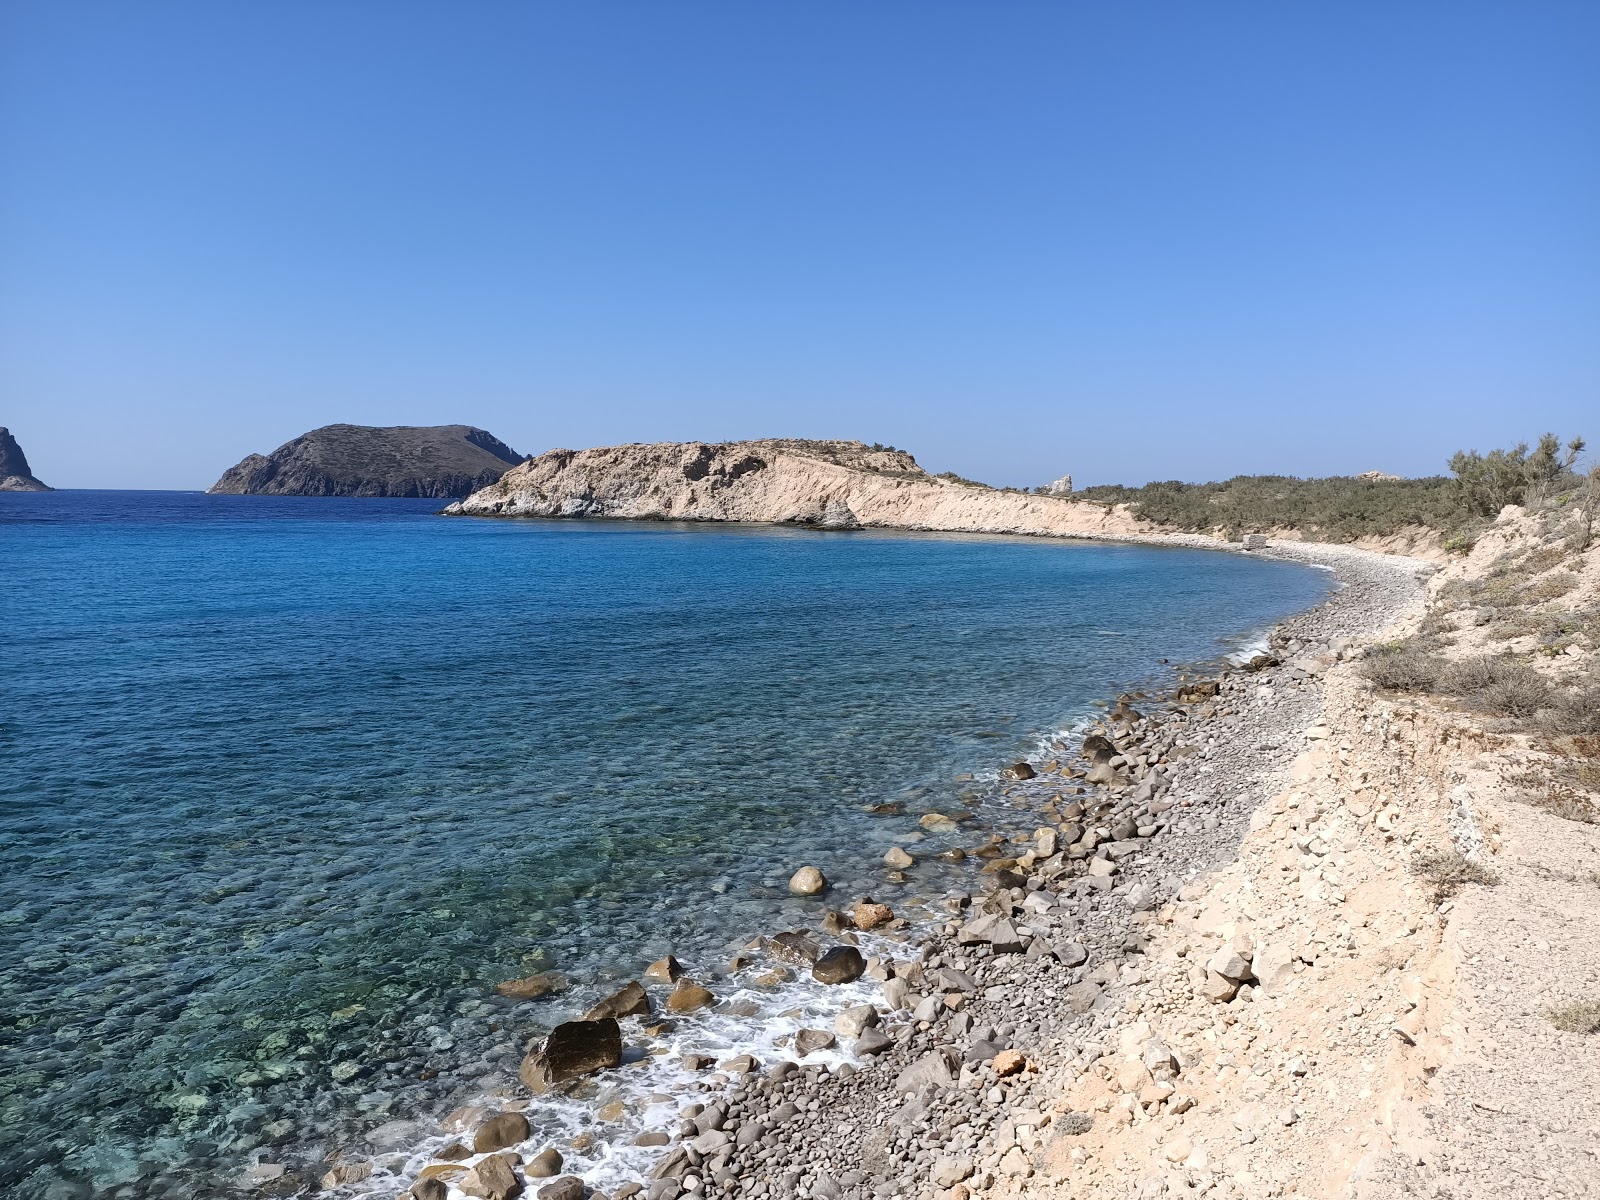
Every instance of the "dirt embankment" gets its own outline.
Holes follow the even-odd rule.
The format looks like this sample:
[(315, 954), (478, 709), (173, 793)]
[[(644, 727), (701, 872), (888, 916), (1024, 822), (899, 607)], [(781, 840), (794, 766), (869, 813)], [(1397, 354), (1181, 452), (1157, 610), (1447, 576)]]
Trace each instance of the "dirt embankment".
[[(1524, 1197), (1600, 1195), (1600, 947), (1600, 828), (1592, 757), (1600, 742), (1549, 732), (1555, 717), (1494, 715), (1524, 692), (1493, 691), (1450, 697), (1375, 691), (1357, 662), (1332, 666), (1325, 677), (1322, 717), (1276, 795), (1256, 809), (1236, 860), (1161, 909), (1146, 982), (1128, 990), (1121, 1040), (1065, 1090), (1060, 1108), (1097, 1114), (1092, 1130), (1051, 1144), (1040, 1174), (1019, 1191), (1036, 1196), (1241, 1195)], [(1552, 689), (1524, 706), (1559, 705), (1594, 678), (1595, 643), (1584, 627), (1600, 598), (1600, 548), (1578, 555), (1549, 522), (1509, 510), (1467, 558), (1449, 564), (1430, 584), (1431, 611), (1408, 626), (1445, 668), (1443, 688), (1486, 653), (1535, 669)], [(1150, 1073), (1142, 1053), (1153, 1038), (1171, 1047), (1177, 1069)], [(1183, 1096), (1180, 1115), (1163, 1092)]]

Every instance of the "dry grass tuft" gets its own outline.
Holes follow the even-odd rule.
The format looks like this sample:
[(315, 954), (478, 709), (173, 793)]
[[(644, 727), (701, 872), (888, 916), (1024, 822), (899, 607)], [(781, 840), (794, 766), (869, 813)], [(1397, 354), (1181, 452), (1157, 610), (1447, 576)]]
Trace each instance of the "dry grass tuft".
[(1540, 714), (1540, 726), (1547, 732), (1555, 734), (1585, 734), (1600, 733), (1600, 686), (1590, 686), (1576, 690), (1562, 690), (1555, 693), (1544, 712)]
[(1440, 692), (1459, 697), (1468, 707), (1493, 715), (1513, 717), (1531, 717), (1550, 702), (1549, 684), (1532, 668), (1503, 657), (1480, 655), (1451, 663), (1441, 671), (1437, 683)]
[(1600, 824), (1600, 809), (1583, 794), (1557, 783), (1550, 783), (1543, 786), (1527, 789), (1522, 797), (1525, 803), (1566, 820), (1590, 824)]
[(1380, 688), (1405, 692), (1428, 692), (1435, 687), (1443, 667), (1441, 661), (1410, 643), (1389, 643), (1376, 646), (1368, 651), (1362, 663), (1361, 669), (1366, 678)]
[(1557, 1029), (1567, 1032), (1582, 1034), (1591, 1034), (1600, 1033), (1600, 1001), (1585, 1001), (1560, 1006), (1547, 1010), (1546, 1016)]
[(1500, 879), (1491, 869), (1453, 850), (1423, 855), (1413, 861), (1412, 871), (1430, 884), (1433, 903), (1438, 904), (1455, 895), (1464, 885), (1496, 886)]

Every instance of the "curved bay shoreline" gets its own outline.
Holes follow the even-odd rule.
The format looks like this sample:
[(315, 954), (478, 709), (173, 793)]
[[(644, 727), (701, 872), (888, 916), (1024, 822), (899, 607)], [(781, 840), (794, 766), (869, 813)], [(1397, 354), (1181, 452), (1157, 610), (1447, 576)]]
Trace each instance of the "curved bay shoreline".
[[(1130, 775), (1124, 787), (1096, 787), (1067, 745), (1032, 778), (1007, 784), (1007, 803), (1035, 813), (1036, 835), (993, 836), (976, 890), (896, 902), (901, 914), (923, 914), (900, 928), (860, 935), (826, 917), (817, 943), (856, 942), (869, 954), (867, 977), (842, 989), (786, 987), (770, 998), (788, 1005), (786, 1046), (753, 1055), (675, 1057), (672, 1021), (625, 1020), (630, 1055), (622, 1067), (569, 1086), (584, 1096), (592, 1118), (554, 1134), (548, 1121), (482, 1138), (479, 1127), (531, 1107), (523, 1089), (502, 1090), (443, 1118), (440, 1131), (407, 1154), (372, 1160), (351, 1155), (331, 1166), (323, 1187), (375, 1195), (458, 1196), (583, 1195), (580, 1172), (596, 1197), (707, 1195), (857, 1197), (937, 1194), (951, 1200), (987, 1187), (1021, 1185), (1051, 1140), (1070, 1139), (1094, 1124), (1089, 1114), (1056, 1111), (1068, 1084), (1128, 1020), (1117, 1010), (1124, 987), (1141, 982), (1140, 955), (1157, 910), (1236, 851), (1255, 806), (1272, 794), (1320, 708), (1319, 675), (1343, 654), (1391, 626), (1420, 602), (1419, 578), (1431, 564), (1336, 545), (1281, 543), (1259, 553), (1332, 569), (1339, 586), (1323, 604), (1282, 621), (1271, 634), (1275, 665), (1220, 673), (1214, 697), (1190, 693), (1185, 704), (1126, 696), (1098, 732), (1112, 737), (1117, 757), (1100, 768)], [(806, 964), (757, 938), (736, 966), (805, 973)], [(1228, 549), (1199, 536), (1093, 536), (1089, 539)], [(293, 1177), (262, 1164), (245, 1181), (263, 1191), (289, 1191)], [(637, 1082), (671, 1053), (671, 1081), (651, 1090)], [(753, 1005), (735, 1002), (713, 1017), (725, 1025), (753, 1017)], [(792, 1034), (810, 1024), (809, 1043), (838, 1042), (797, 1058)], [(856, 897), (830, 897), (824, 903), (849, 908)]]

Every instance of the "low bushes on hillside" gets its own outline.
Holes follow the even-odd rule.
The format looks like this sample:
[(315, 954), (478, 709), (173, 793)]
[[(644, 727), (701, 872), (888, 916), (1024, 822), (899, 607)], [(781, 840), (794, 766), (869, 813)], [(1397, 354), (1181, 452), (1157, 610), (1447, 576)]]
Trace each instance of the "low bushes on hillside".
[(1173, 481), (1155, 482), (1139, 488), (1112, 485), (1084, 488), (1074, 498), (1130, 504), (1138, 517), (1186, 529), (1239, 531), (1289, 528), (1330, 541), (1350, 541), (1363, 536), (1383, 536), (1415, 525), (1453, 531), (1469, 515), (1462, 511), (1452, 481), (1444, 477), (1375, 480), (1350, 477), (1307, 479), (1284, 476), (1241, 476), (1221, 482), (1194, 484)]
[(1389, 690), (1408, 692), (1429, 692), (1436, 686), (1443, 664), (1440, 660), (1411, 643), (1389, 643), (1372, 647), (1361, 664), (1362, 673), (1377, 686)]
[(1241, 532), (1289, 528), (1316, 540), (1347, 542), (1366, 536), (1382, 536), (1419, 526), (1443, 532), (1447, 549), (1470, 550), (1478, 527), (1507, 504), (1555, 505), (1573, 502), (1571, 511), (1588, 516), (1580, 535), (1585, 546), (1592, 540), (1596, 512), (1600, 512), (1600, 473), (1588, 484), (1573, 471), (1584, 440), (1576, 437), (1563, 446), (1555, 434), (1545, 434), (1531, 451), (1525, 443), (1508, 450), (1459, 451), (1448, 461), (1452, 475), (1420, 478), (1245, 476), (1210, 483), (1155, 482), (1139, 487), (1106, 485), (1083, 488), (1073, 498), (1129, 505), (1137, 517), (1187, 530)]

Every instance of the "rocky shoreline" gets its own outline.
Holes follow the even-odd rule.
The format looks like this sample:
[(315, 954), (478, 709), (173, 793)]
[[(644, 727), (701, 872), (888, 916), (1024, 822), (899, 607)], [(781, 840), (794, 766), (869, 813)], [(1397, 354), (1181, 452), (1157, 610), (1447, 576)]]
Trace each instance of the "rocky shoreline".
[[(1006, 771), (1008, 805), (1037, 814), (1033, 833), (991, 837), (979, 848), (978, 890), (937, 898), (938, 915), (913, 927), (870, 899), (825, 913), (820, 929), (756, 938), (738, 966), (766, 963), (776, 973), (810, 972), (843, 994), (832, 1028), (798, 1029), (777, 1054), (684, 1057), (684, 1089), (655, 1093), (655, 1129), (624, 1132), (621, 1105), (609, 1088), (595, 1094), (595, 1121), (558, 1147), (537, 1136), (523, 1115), (531, 1102), (511, 1094), (451, 1113), (425, 1152), (374, 1176), (371, 1161), (338, 1162), (322, 1182), (327, 1189), (392, 1195), (407, 1186), (418, 1200), (463, 1196), (502, 1200), (527, 1192), (548, 1200), (703, 1195), (847, 1198), (910, 1196), (955, 1200), (988, 1188), (1015, 1189), (1107, 1117), (1061, 1107), (1072, 1082), (1140, 1027), (1122, 999), (1147, 980), (1144, 956), (1164, 907), (1236, 853), (1257, 807), (1277, 790), (1290, 763), (1320, 733), (1321, 677), (1333, 664), (1419, 605), (1422, 563), (1341, 547), (1289, 543), (1263, 552), (1332, 569), (1341, 587), (1323, 604), (1274, 629), (1269, 650), (1237, 669), (1181, 681), (1174, 696), (1125, 695), (1077, 746), (1056, 742), (1053, 757)], [(588, 1087), (641, 1058), (639, 1048), (717, 1000), (665, 961), (645, 974), (668, 1011), (663, 1024), (646, 989), (631, 985), (532, 1049), (521, 1074), (534, 1092)], [(1150, 1113), (1179, 1115), (1191, 1105), (1170, 1047), (1147, 1035), (1139, 1046)], [(1216, 1002), (1248, 1002), (1269, 966), (1243, 948), (1210, 962), (1197, 983)], [(562, 1175), (563, 1157), (592, 1161), (597, 1141), (627, 1136), (638, 1177), (590, 1191), (578, 1175)], [(885, 856), (889, 879), (914, 877), (917, 847), (910, 842)], [(278, 1181), (264, 1164), (250, 1182), (267, 1187)], [(796, 881), (795, 894), (815, 893), (815, 881)]]

